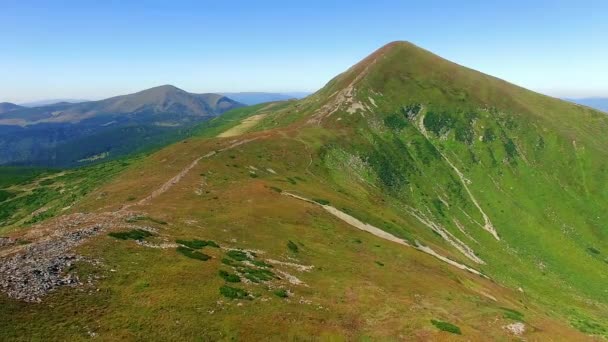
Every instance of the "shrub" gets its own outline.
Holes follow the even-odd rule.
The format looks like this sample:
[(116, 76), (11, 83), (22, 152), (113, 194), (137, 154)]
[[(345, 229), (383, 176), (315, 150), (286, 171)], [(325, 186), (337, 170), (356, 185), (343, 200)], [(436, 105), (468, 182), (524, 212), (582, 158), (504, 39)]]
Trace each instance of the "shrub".
[(250, 262), (254, 263), (253, 264), (259, 267), (272, 268), (273, 268), (273, 265), (267, 263), (262, 261), (254, 260)]
[(142, 240), (148, 237), (153, 236), (153, 234), (147, 231), (140, 229), (134, 229), (134, 230), (119, 232), (112, 232), (108, 234), (108, 235), (117, 239), (124, 240)]
[(217, 248), (219, 248), (219, 245), (213, 241), (209, 240), (208, 241), (204, 240), (192, 239), (194, 240), (176, 240), (177, 243), (193, 249), (200, 249), (204, 247), (209, 246)]
[(222, 277), (225, 281), (233, 283), (237, 283), (240, 282), (240, 277), (235, 274), (233, 274), (223, 270), (220, 270), (219, 273), (220, 277)]
[(407, 121), (406, 121), (400, 116), (396, 114), (391, 114), (384, 118), (384, 122), (385, 126), (397, 131), (401, 130), (407, 126)]
[(504, 318), (511, 319), (511, 320), (523, 322), (524, 321), (523, 317), (524, 315), (520, 312), (516, 310), (503, 307), (499, 308), (504, 311)]
[(287, 245), (288, 249), (294, 253), (298, 253), (299, 252), (299, 248), (298, 247), (293, 241), (289, 240)]
[(375, 261), (376, 264), (380, 266), (384, 266), (384, 263), (383, 263), (379, 261)]
[(233, 267), (235, 267), (240, 266), (240, 264), (231, 259), (227, 258), (222, 258), (221, 262), (226, 265)]
[(319, 204), (324, 205), (329, 205), (330, 203), (330, 201), (323, 199), (313, 199), (313, 201)]
[(249, 293), (242, 289), (232, 287), (225, 285), (221, 287), (220, 288), (220, 293), (224, 296), (228, 298), (235, 299), (246, 299), (251, 300), (251, 297), (249, 297)]
[(288, 293), (287, 291), (283, 289), (280, 289), (273, 292), (276, 296), (281, 298), (285, 298), (289, 297)]
[(245, 277), (253, 282), (257, 283), (265, 281), (271, 280), (276, 277), (272, 272), (266, 269), (257, 269), (248, 267), (244, 267), (237, 270), (245, 276)]
[(461, 333), (461, 329), (457, 326), (450, 323), (436, 320), (431, 320), (431, 322), (434, 326), (443, 331), (449, 332), (451, 333), (460, 335)]
[(197, 260), (206, 261), (210, 259), (211, 257), (207, 255), (197, 251), (191, 249), (186, 247), (181, 246), (177, 248), (177, 252), (189, 258), (195, 259)]
[(233, 260), (240, 261), (250, 260), (250, 259), (245, 252), (238, 250), (231, 250), (227, 252), (227, 256), (233, 259)]

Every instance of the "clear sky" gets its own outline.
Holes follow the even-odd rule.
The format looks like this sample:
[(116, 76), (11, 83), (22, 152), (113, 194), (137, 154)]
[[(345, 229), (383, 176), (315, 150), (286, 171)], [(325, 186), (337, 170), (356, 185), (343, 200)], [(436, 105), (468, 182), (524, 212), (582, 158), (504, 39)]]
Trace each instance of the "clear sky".
[(453, 61), (550, 95), (564, 97), (608, 96), (608, 1), (525, 1), (521, 0), (501, 1), (478, 0), (458, 1), (340, 1), (266, 1), (262, 0), (240, 1), (54, 1), (0, 0), (0, 101), (20, 102), (53, 98), (73, 98), (96, 99), (132, 92), (162, 84), (172, 84), (192, 92), (277, 91), (315, 91), (331, 78), (384, 44), (394, 40), (408, 40)]

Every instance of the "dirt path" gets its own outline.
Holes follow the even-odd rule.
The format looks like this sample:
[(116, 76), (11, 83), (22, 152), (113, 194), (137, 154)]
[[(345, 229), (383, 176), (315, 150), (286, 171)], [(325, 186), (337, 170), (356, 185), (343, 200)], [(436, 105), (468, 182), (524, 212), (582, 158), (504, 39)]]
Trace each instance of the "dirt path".
[(331, 206), (321, 204), (301, 196), (286, 192), (282, 192), (281, 194), (316, 205), (321, 207), (334, 216), (354, 227), (372, 234), (383, 239), (397, 243), (406, 246), (411, 247), (430, 255), (438, 259), (462, 270), (464, 270), (483, 277), (488, 278), (480, 272), (472, 268), (441, 255), (429, 247), (423, 245), (416, 241), (416, 245), (414, 247), (406, 241), (370, 224), (365, 223)]
[(123, 206), (121, 210), (124, 210), (137, 205), (145, 205), (155, 198), (159, 196), (167, 191), (179, 182), (183, 177), (189, 173), (189, 171), (197, 165), (201, 159), (206, 158), (213, 156), (218, 153), (234, 148), (243, 144), (244, 144), (255, 140), (259, 138), (252, 138), (234, 142), (230, 145), (217, 151), (212, 151), (202, 156), (197, 158), (183, 169), (177, 174), (147, 196), (136, 203), (130, 204)]
[(231, 137), (240, 135), (246, 132), (253, 127), (261, 120), (267, 115), (265, 114), (259, 114), (246, 118), (240, 122), (241, 123), (225, 131), (217, 136), (222, 138), (225, 137)]

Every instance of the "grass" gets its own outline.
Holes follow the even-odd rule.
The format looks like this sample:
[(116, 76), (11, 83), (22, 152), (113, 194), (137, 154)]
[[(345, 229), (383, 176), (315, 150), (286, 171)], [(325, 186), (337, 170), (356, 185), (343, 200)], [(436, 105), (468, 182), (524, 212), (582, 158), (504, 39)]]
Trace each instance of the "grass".
[(434, 326), (442, 331), (445, 331), (451, 333), (460, 335), (462, 334), (461, 329), (457, 326), (448, 322), (441, 321), (432, 319), (431, 322)]
[(211, 257), (205, 254), (186, 247), (180, 246), (175, 250), (179, 253), (189, 258), (197, 260), (206, 261), (210, 259), (211, 259)]
[(127, 222), (132, 223), (140, 221), (146, 221), (163, 225), (167, 225), (168, 223), (165, 221), (153, 218), (154, 217), (146, 216), (136, 216), (128, 219), (127, 218)]
[[(135, 156), (127, 159), (111, 161), (101, 164), (67, 170), (36, 168), (8, 167), (0, 166), (0, 217), (0, 233), (21, 229), (25, 226), (39, 222), (65, 212), (65, 208), (69, 208), (95, 189), (111, 180), (130, 165), (140, 160), (141, 156)], [(32, 217), (31, 213), (41, 208), (47, 208), (44, 213)], [(48, 185), (42, 187), (40, 183)]]
[(150, 232), (145, 230), (139, 229), (133, 229), (133, 230), (118, 232), (112, 232), (108, 234), (110, 236), (117, 239), (124, 240), (143, 240), (148, 237), (149, 237), (154, 235)]
[(224, 297), (232, 299), (245, 299), (250, 300), (252, 299), (247, 291), (244, 290), (239, 288), (235, 288), (230, 286), (225, 285), (221, 287), (220, 288), (220, 292)]

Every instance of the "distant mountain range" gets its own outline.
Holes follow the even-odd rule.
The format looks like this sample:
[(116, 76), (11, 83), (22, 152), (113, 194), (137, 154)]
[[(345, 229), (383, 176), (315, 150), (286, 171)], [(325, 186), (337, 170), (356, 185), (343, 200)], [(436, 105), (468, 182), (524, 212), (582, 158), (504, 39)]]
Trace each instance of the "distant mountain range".
[(608, 98), (604, 98), (595, 97), (591, 98), (565, 99), (568, 100), (568, 101), (583, 105), (600, 110), (606, 112), (608, 112)]
[(253, 105), (261, 103), (287, 100), (294, 99), (300, 99), (311, 94), (307, 92), (297, 92), (279, 93), (257, 92), (236, 92), (234, 93), (221, 93), (224, 95), (234, 100), (247, 105)]
[(18, 105), (25, 107), (36, 107), (49, 105), (61, 103), (77, 103), (88, 102), (91, 100), (79, 99), (44, 99), (46, 100), (30, 101), (32, 102), (21, 103)]
[(114, 157), (139, 150), (183, 136), (188, 129), (198, 123), (244, 105), (225, 96), (217, 94), (193, 94), (170, 85), (164, 85), (132, 94), (114, 97), (103, 100), (78, 103), (59, 102), (55, 104), (31, 108), (5, 103), (0, 106), (0, 164), (17, 164), (55, 166), (66, 166), (81, 165), (84, 161), (97, 160), (96, 156)]
[(24, 107), (11, 103), (7, 102), (4, 102), (0, 103), (0, 114), (4, 114), (5, 113), (16, 110), (23, 109)]

